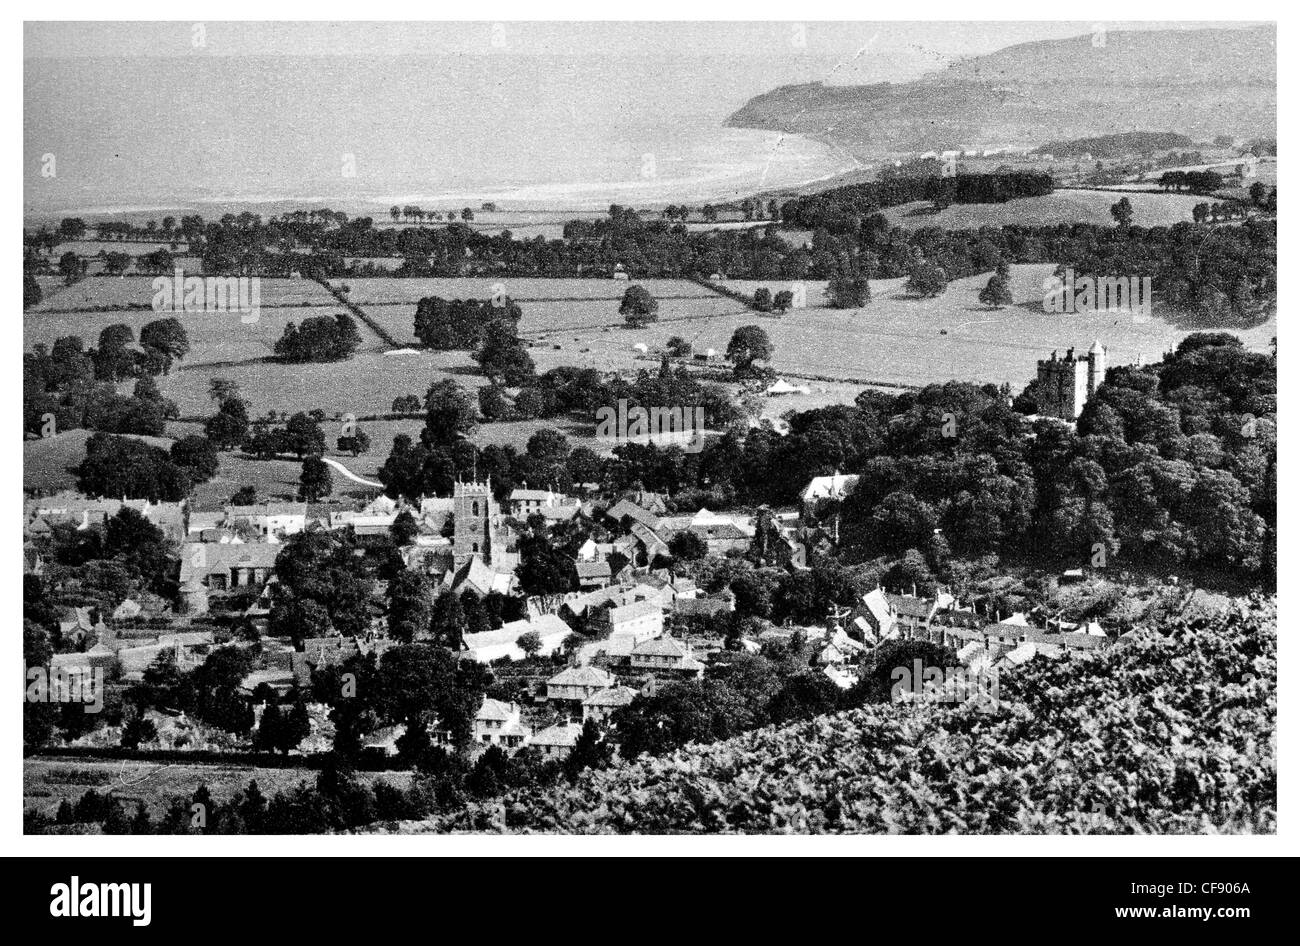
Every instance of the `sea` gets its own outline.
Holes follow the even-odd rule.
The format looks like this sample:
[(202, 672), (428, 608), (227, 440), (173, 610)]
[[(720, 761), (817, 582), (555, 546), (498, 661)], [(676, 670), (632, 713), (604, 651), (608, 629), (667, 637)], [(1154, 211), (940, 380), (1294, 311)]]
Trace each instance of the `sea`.
[(496, 55), (451, 53), (437, 56), (263, 56), (29, 59), (24, 62), (24, 211), (28, 222), (69, 216), (130, 216), (328, 207), (354, 214), (385, 214), (392, 205), (445, 211), (492, 201), (503, 210), (598, 210), (614, 203), (643, 207), (733, 199), (760, 191), (825, 179), (860, 167), (851, 155), (816, 139), (770, 131), (725, 127), (726, 118), (753, 96), (783, 84), (824, 79), (837, 67), (830, 58), (684, 55)]

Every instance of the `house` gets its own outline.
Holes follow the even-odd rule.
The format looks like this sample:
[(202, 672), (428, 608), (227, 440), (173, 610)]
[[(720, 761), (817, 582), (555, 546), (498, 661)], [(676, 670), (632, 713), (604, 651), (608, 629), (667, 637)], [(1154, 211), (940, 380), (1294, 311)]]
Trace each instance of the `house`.
[(861, 606), (853, 624), (867, 642), (878, 642), (893, 637), (894, 623), (894, 614), (882, 589), (877, 588), (861, 597)]
[(191, 582), (198, 582), (211, 591), (225, 591), (238, 587), (262, 584), (272, 575), (279, 550), (278, 545), (266, 543), (219, 544), (199, 543), (186, 543), (181, 550), (180, 584), (184, 586)]
[(658, 636), (663, 630), (663, 607), (657, 600), (635, 600), (626, 603), (609, 607), (604, 613), (606, 621), (603, 626), (608, 629), (608, 637), (631, 641), (644, 641)]
[(855, 490), (860, 480), (860, 476), (856, 474), (836, 474), (828, 476), (813, 477), (800, 494), (802, 511), (805, 518), (815, 518), (822, 505), (831, 502), (841, 502)]
[(611, 579), (611, 570), (608, 561), (584, 561), (580, 560), (575, 563), (575, 568), (579, 588), (585, 591), (599, 589), (609, 586)]
[(571, 702), (582, 703), (596, 693), (614, 687), (615, 677), (606, 671), (589, 665), (569, 667), (547, 681), (547, 700), (557, 702)]
[(628, 528), (633, 523), (641, 523), (652, 531), (657, 530), (659, 525), (659, 517), (654, 513), (627, 499), (622, 499), (606, 512), (606, 516), (621, 527)]
[(523, 746), (528, 737), (528, 732), (521, 722), (521, 709), (517, 703), (485, 698), (474, 718), (472, 729), (472, 739), (477, 744), (488, 746), (494, 745), (509, 750), (515, 750)]
[(638, 644), (632, 650), (630, 657), (633, 669), (644, 671), (658, 671), (669, 670), (692, 673), (698, 676), (703, 675), (704, 665), (694, 658), (688, 642), (680, 641), (669, 635), (664, 635)]
[(545, 759), (562, 759), (568, 756), (576, 744), (583, 730), (583, 724), (570, 722), (557, 724), (542, 730), (531, 737), (528, 741), (529, 746), (537, 749)]
[(562, 494), (558, 494), (550, 490), (535, 490), (520, 488), (512, 491), (509, 498), (510, 514), (514, 517), (523, 520), (534, 513), (546, 515), (546, 511), (566, 507), (572, 509), (570, 516), (575, 515), (579, 509), (577, 502)]
[(716, 595), (705, 597), (691, 597), (679, 596), (672, 602), (672, 609), (675, 614), (682, 616), (695, 616), (710, 617), (734, 611), (735, 605), (734, 595), (728, 588)]
[(305, 531), (307, 524), (306, 520), (307, 504), (294, 502), (269, 502), (257, 505), (225, 507), (226, 518), (224, 524), (232, 528), (242, 524), (247, 524), (268, 543), (276, 543), (289, 536)]
[(554, 614), (544, 614), (530, 620), (519, 620), (507, 623), (497, 630), (464, 635), (465, 656), (480, 663), (487, 663), (506, 657), (515, 660), (524, 659), (527, 655), (519, 645), (519, 638), (528, 633), (536, 633), (541, 641), (541, 646), (537, 653), (541, 656), (550, 656), (561, 650), (572, 631), (564, 621)]
[(624, 686), (613, 686), (594, 693), (582, 702), (583, 718), (584, 723), (589, 720), (600, 722), (607, 720), (611, 714), (621, 707), (628, 705), (635, 699), (638, 694), (637, 690)]
[(634, 554), (628, 555), (628, 557), (644, 566), (651, 566), (657, 558), (670, 556), (668, 545), (655, 531), (641, 522), (633, 521), (630, 527), (630, 535), (635, 539)]
[(185, 539), (188, 504), (183, 500), (177, 503), (163, 502), (154, 503), (146, 499), (88, 499), (74, 492), (65, 490), (48, 497), (32, 500), (25, 504), (30, 531), (40, 532), (57, 522), (71, 523), (79, 530), (102, 526), (108, 519), (116, 515), (124, 508), (132, 508), (161, 531), (167, 541), (180, 542)]

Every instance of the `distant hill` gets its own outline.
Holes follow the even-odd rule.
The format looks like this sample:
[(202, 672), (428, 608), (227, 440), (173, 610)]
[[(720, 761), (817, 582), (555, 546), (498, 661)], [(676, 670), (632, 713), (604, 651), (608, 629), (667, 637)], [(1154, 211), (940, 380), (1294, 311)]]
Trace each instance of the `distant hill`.
[(1135, 131), (1096, 137), (1080, 138), (1067, 141), (1051, 141), (1035, 150), (1058, 157), (1072, 157), (1088, 154), (1095, 158), (1114, 158), (1128, 155), (1191, 147), (1196, 143), (1190, 137), (1172, 132), (1139, 132)]
[(781, 87), (753, 98), (728, 119), (727, 125), (802, 133), (839, 145), (862, 157), (909, 151), (1039, 146), (1048, 142), (1162, 128), (1203, 141), (1218, 135), (1274, 137), (1276, 125), (1276, 32), (1272, 26), (1263, 28), (1113, 32), (1097, 47), (1091, 35), (1021, 44), (954, 64), (947, 69), (908, 83), (841, 87), (814, 83)]

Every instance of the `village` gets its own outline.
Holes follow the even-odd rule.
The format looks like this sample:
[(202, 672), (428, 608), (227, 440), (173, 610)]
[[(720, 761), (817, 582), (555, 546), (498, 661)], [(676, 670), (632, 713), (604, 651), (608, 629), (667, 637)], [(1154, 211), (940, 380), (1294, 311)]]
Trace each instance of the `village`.
[[(812, 555), (832, 552), (838, 537), (838, 506), (858, 486), (858, 475), (833, 474), (808, 481), (795, 508), (744, 513), (671, 513), (669, 496), (639, 490), (608, 498), (586, 498), (520, 487), (498, 504), (490, 482), (457, 481), (452, 496), (404, 501), (381, 494), (355, 509), (314, 516), (304, 501), (202, 509), (179, 503), (84, 498), (67, 492), (26, 502), (25, 571), (42, 575), (42, 548), (55, 528), (100, 529), (125, 508), (141, 515), (179, 549), (178, 597), (173, 603), (149, 594), (128, 598), (108, 614), (89, 607), (67, 607), (59, 617), (60, 637), (71, 649), (52, 656), (51, 671), (69, 680), (107, 679), (110, 688), (137, 685), (160, 659), (186, 671), (199, 667), (214, 650), (230, 644), (257, 652), (241, 688), (254, 702), (310, 689), (314, 674), (361, 654), (381, 655), (396, 643), (380, 615), (361, 634), (308, 637), (297, 642), (270, 634), (268, 620), (277, 592), (277, 557), (300, 534), (343, 534), (359, 544), (393, 542), (399, 518), (415, 523), (397, 550), (405, 567), (427, 576), (437, 592), (482, 601), (493, 595), (514, 600), (522, 616), (490, 629), (462, 634), (457, 659), (488, 666), (519, 695), (510, 701), (485, 696), (473, 720), (474, 749), (497, 746), (509, 754), (533, 746), (546, 758), (564, 759), (590, 722), (607, 727), (614, 712), (674, 681), (701, 679), (711, 664), (736, 652), (761, 653), (768, 645), (808, 647), (811, 667), (842, 691), (857, 686), (866, 655), (886, 641), (922, 641), (953, 649), (970, 674), (996, 674), (1040, 655), (1054, 659), (1104, 646), (1110, 641), (1101, 624), (1054, 619), (1046, 613), (981, 614), (941, 588), (928, 595), (911, 588), (872, 588), (851, 607), (832, 607), (820, 626), (768, 626), (752, 636), (725, 636), (736, 597), (729, 587), (706, 593), (671, 554), (684, 541), (701, 549), (702, 561), (749, 558), (793, 572), (808, 571)], [(519, 590), (517, 537), (526, 522), (583, 523), (590, 534), (571, 562), (573, 592), (524, 598)], [(392, 724), (368, 735), (363, 747), (372, 758), (393, 756), (404, 727)], [(329, 740), (316, 732), (299, 750), (325, 749)], [(430, 724), (436, 743), (449, 744), (449, 734)], [(1081, 568), (1060, 576), (1063, 582), (1083, 580)], [(312, 718), (328, 729), (320, 707)]]

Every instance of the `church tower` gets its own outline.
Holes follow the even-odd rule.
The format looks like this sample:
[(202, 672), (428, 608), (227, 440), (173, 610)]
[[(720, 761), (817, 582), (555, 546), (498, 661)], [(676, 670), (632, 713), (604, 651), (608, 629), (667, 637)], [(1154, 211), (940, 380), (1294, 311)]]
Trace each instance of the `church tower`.
[(486, 483), (456, 481), (454, 486), (453, 503), (454, 528), (453, 547), (454, 564), (457, 569), (475, 556), (479, 556), (485, 564), (492, 564), (500, 526), (500, 511), (492, 494), (490, 480)]

